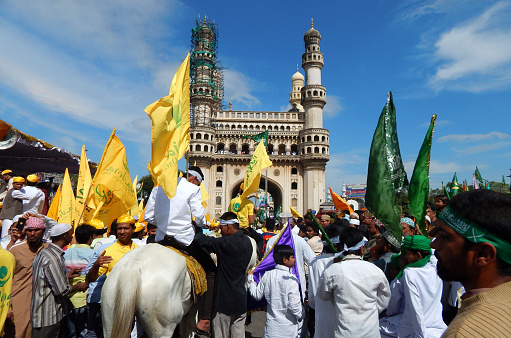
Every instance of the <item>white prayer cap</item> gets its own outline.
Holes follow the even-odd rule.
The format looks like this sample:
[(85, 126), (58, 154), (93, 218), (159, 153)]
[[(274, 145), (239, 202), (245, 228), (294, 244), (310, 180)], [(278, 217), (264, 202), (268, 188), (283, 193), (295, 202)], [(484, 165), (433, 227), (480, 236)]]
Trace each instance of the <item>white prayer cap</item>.
[(360, 225), (360, 221), (357, 219), (350, 219), (349, 223), (352, 224), (356, 225)]
[(72, 229), (72, 226), (68, 224), (64, 223), (60, 223), (56, 225), (51, 229), (50, 234), (51, 237), (55, 237), (63, 234), (67, 232)]

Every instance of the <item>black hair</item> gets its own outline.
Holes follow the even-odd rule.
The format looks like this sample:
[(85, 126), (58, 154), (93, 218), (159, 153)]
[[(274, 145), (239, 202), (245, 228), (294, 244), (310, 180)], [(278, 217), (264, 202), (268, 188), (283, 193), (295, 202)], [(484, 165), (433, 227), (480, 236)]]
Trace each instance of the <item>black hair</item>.
[(197, 166), (189, 166), (189, 170), (192, 170), (200, 174), (201, 178), (201, 181), (204, 180), (204, 175), (200, 168)]
[(408, 248), (405, 250), (408, 250), (414, 253), (420, 253), (422, 257), (423, 258), (431, 254), (432, 254), (432, 252), (427, 250), (423, 250), (409, 249)]
[(150, 223), (147, 224), (147, 228), (148, 230), (151, 229), (156, 229), (157, 227), (157, 225)]
[(300, 218), (297, 218), (296, 222), (299, 224), (303, 222), (304, 221), (303, 218), (299, 217)]
[(428, 203), (428, 206), (433, 212), (438, 213), (438, 209), (434, 203)]
[[(506, 242), (511, 243), (511, 196), (485, 189), (478, 189), (459, 193), (453, 196), (450, 202), (449, 206), (461, 216), (467, 220), (474, 223), (495, 235)], [(507, 276), (511, 275), (511, 265), (498, 258), (498, 264), (499, 274), (503, 276)], [(465, 239), (467, 248), (473, 245), (466, 242), (473, 243)]]
[(110, 229), (109, 230), (109, 235), (113, 235), (117, 236), (117, 222), (118, 221), (114, 220), (111, 225)]
[(75, 229), (75, 234), (76, 240), (78, 244), (86, 244), (89, 240), (94, 234), (96, 229), (92, 226), (87, 224), (82, 224)]
[(37, 183), (39, 182), (31, 182), (27, 180), (26, 181), (26, 185), (29, 186), (37, 186)]
[(350, 228), (350, 224), (348, 220), (344, 218), (337, 218), (333, 224), (338, 226), (342, 229)]
[(102, 229), (93, 229), (95, 230), (94, 233), (95, 236), (100, 236), (106, 233), (108, 229), (106, 228)]
[[(363, 233), (361, 230), (351, 227), (349, 227), (342, 230), (341, 235), (342, 241), (341, 239), (341, 244), (345, 244), (348, 248), (353, 246), (360, 242), (364, 237)], [(357, 255), (361, 255), (361, 253), (360, 249), (356, 250), (345, 251), (343, 255), (353, 254)]]
[(307, 229), (307, 227), (311, 227), (314, 232), (314, 233), (319, 234), (320, 231), (318, 226), (312, 221), (308, 221), (305, 224)]
[(275, 219), (271, 218), (267, 218), (265, 222), (265, 226), (268, 231), (273, 231), (275, 228), (275, 223), (276, 225)]
[[(237, 215), (233, 212), (227, 211), (229, 212), (226, 212), (220, 216), (220, 220), (225, 220), (227, 221), (233, 219), (237, 219)], [(239, 229), (239, 223), (233, 223), (232, 225), (234, 229)]]
[(283, 260), (284, 258), (289, 259), (290, 257), (295, 255), (295, 253), (291, 246), (287, 245), (275, 245), (273, 251), (273, 257), (276, 264), (279, 264), (284, 265)]
[[(342, 229), (338, 224), (334, 223), (333, 223), (325, 229), (325, 232), (328, 237), (328, 238), (333, 239), (331, 238), (337, 237), (341, 235)], [(325, 245), (324, 248), (324, 249), (326, 253), (335, 253), (335, 251), (331, 249), (329, 245)]]
[(306, 233), (306, 225), (303, 223), (297, 225), (301, 232), (302, 231), (304, 233)]
[(443, 202), (444, 205), (448, 205), (450, 202), (449, 198), (447, 196), (443, 195), (437, 195), (436, 197), (435, 195), (435, 200), (439, 200)]

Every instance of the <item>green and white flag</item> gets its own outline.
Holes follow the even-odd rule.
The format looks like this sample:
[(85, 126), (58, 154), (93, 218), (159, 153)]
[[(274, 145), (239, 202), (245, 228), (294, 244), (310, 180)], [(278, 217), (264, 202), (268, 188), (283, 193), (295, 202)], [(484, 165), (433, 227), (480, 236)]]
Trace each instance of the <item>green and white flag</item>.
[(390, 91), (387, 103), (383, 109), (378, 122), (373, 138), (370, 151), (367, 180), (367, 187), (365, 199), (368, 210), (385, 225), (387, 229), (391, 230), (397, 239), (401, 241), (402, 233), (402, 229), (400, 223), (400, 210), (396, 205), (396, 195), (395, 190), (403, 187), (407, 180), (405, 171), (400, 152), (396, 127), (396, 115), (391, 93)]
[(409, 199), (408, 203), (411, 214), (415, 217), (420, 229), (424, 233), (426, 233), (425, 224), (425, 219), (427, 207), (427, 202), (429, 191), (429, 174), (430, 162), (431, 146), (436, 117), (434, 114), (431, 120), (430, 125), (418, 155), (410, 182), (408, 192)]
[(267, 130), (263, 132), (255, 135), (243, 135), (243, 138), (250, 138), (257, 142), (258, 143), (262, 141), (262, 140), (264, 141), (264, 145), (267, 146), (268, 144), (268, 130)]

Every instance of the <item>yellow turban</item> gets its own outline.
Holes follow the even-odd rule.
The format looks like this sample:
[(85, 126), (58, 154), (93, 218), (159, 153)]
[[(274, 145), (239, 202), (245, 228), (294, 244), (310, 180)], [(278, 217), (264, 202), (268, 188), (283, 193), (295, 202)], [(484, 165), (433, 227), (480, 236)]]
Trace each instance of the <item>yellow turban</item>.
[(7, 170), (2, 171), (1, 174), (3, 175), (8, 174), (12, 174), (12, 170), (7, 169)]
[(105, 227), (103, 221), (99, 219), (93, 219), (88, 223), (96, 229), (99, 230), (105, 229)]
[(18, 176), (13, 178), (13, 183), (24, 183), (25, 181), (26, 180), (22, 177)]
[(134, 216), (128, 215), (121, 215), (117, 220), (117, 224), (122, 223), (135, 224), (136, 222), (136, 220), (132, 217)]
[(37, 175), (32, 174), (27, 176), (27, 181), (31, 182), (33, 183), (38, 182), (38, 178)]
[(134, 232), (138, 232), (142, 231), (145, 227), (144, 228), (144, 224), (137, 222), (135, 224), (135, 228)]

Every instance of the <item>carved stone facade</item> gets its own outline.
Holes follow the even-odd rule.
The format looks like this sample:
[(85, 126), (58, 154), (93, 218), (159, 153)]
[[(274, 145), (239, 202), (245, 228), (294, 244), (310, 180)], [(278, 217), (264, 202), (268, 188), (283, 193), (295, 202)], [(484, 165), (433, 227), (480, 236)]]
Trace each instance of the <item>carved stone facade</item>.
[(268, 193), (272, 196), (275, 207), (282, 205), (282, 211), (289, 212), (289, 205), (302, 214), (308, 209), (318, 210), (321, 203), (325, 201), (325, 167), (329, 157), (329, 131), (322, 126), (322, 110), (326, 100), (326, 89), (321, 84), (321, 70), (323, 66), (323, 54), (319, 51), (321, 35), (312, 27), (304, 36), (305, 52), (302, 57), (302, 66), (305, 71), (305, 77), (297, 71), (292, 77), (292, 88), (289, 98), (292, 108), (288, 112), (264, 111), (235, 111), (229, 103), (229, 110), (220, 110), (223, 90), (221, 86), (221, 72), (216, 66), (217, 28), (205, 19), (203, 24), (198, 22), (192, 38), (191, 87), (190, 97), (192, 122), (190, 144), (190, 163), (197, 163), (205, 175), (205, 185), (210, 196), (207, 211), (212, 217), (217, 217), (227, 210), (230, 200), (236, 195), (243, 180), (247, 166), (257, 145), (255, 141), (249, 138), (243, 138), (244, 135), (254, 135), (268, 130), (269, 138), (267, 150), (274, 165), (262, 171), (260, 188), (264, 189), (266, 175), (268, 179)]

